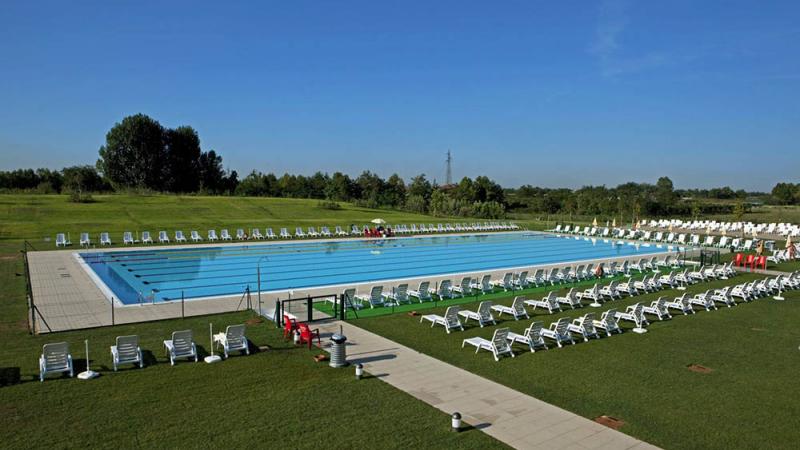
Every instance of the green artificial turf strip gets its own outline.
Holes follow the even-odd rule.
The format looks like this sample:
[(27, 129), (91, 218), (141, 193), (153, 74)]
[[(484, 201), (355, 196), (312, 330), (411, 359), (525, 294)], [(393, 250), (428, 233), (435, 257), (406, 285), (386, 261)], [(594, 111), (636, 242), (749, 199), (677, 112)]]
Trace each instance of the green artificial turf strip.
[[(169, 448), (232, 447), (349, 448), (363, 446), (386, 448), (500, 448), (504, 445), (476, 429), (457, 434), (451, 432), (449, 416), (373, 377), (355, 381), (352, 368), (334, 369), (312, 360), (313, 355), (322, 352), (284, 342), (280, 331), (268, 322), (247, 326), (247, 335), (255, 352), (249, 356), (233, 356), (219, 364), (179, 362), (173, 368), (164, 354), (162, 342), (175, 330), (192, 329), (201, 357), (209, 352), (208, 323), (212, 322), (217, 330), (255, 317), (247, 311), (202, 318), (161, 321), (29, 337), (24, 328), (24, 279), (15, 275), (21, 270), (20, 258), (6, 253), (0, 261), (0, 309), (2, 316), (0, 323), (0, 413), (3, 422), (0, 438), (4, 448), (131, 448), (150, 447)], [(45, 342), (69, 341), (78, 373), (85, 367), (83, 339), (90, 339), (92, 368), (102, 374), (97, 380), (83, 381), (54, 373), (43, 384), (38, 381), (38, 357)], [(138, 334), (147, 365), (143, 370), (127, 365), (114, 374), (109, 349), (117, 335)], [(265, 344), (270, 350), (256, 351)]]
[[(515, 346), (516, 357), (495, 362), (490, 354), (461, 347), (463, 338), (475, 336), (490, 338), (497, 327), (508, 327), (519, 334), (534, 320), (543, 321), (546, 326), (563, 316), (575, 318), (588, 312), (600, 313), (611, 308), (622, 310), (628, 305), (638, 302), (649, 303), (661, 296), (673, 297), (683, 293), (674, 289), (606, 303), (602, 308), (584, 308), (551, 315), (537, 311), (530, 320), (515, 321), (507, 316), (495, 326), (480, 328), (473, 323), (463, 332), (446, 333), (442, 327), (432, 327), (404, 314), (360, 319), (352, 323), (402, 344), (588, 418), (609, 415), (626, 421), (621, 431), (664, 448), (794, 448), (800, 439), (796, 418), (800, 416), (800, 385), (796, 381), (800, 368), (800, 327), (800, 291), (784, 293), (788, 300), (780, 302), (767, 298), (712, 312), (699, 311), (691, 316), (676, 315), (672, 320), (651, 322), (648, 333), (641, 335), (630, 332), (631, 325), (625, 321), (626, 333), (558, 349), (552, 344), (550, 349), (531, 354), (525, 347)], [(755, 279), (756, 275), (742, 274), (732, 279), (694, 285), (686, 291), (692, 293)], [(711, 374), (696, 373), (686, 369), (692, 363), (712, 368)], [(431, 311), (443, 315), (444, 307)], [(510, 304), (510, 296), (501, 303)]]

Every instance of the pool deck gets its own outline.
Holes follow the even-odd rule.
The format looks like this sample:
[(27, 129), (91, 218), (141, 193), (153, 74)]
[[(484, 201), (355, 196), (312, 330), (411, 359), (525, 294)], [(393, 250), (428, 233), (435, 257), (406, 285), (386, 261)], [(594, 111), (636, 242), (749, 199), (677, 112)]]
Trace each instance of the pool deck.
[[(34, 313), (36, 332), (42, 333), (82, 329), (126, 323), (134, 323), (165, 319), (212, 314), (247, 309), (249, 304), (242, 294), (233, 296), (175, 302), (112, 307), (111, 302), (83, 268), (74, 254), (80, 252), (132, 251), (142, 250), (188, 248), (192, 245), (176, 245), (166, 246), (154, 245), (134, 247), (112, 247), (85, 249), (75, 248), (64, 250), (40, 251), (28, 253), (34, 304), (38, 313)], [(368, 291), (371, 286), (378, 284), (389, 290), (402, 282), (415, 287), (421, 281), (430, 281), (433, 285), (446, 279), (451, 279), (455, 285), (459, 280), (455, 277), (468, 276), (477, 277), (487, 273), (498, 279), (508, 270), (485, 270), (454, 275), (431, 276), (399, 280), (360, 283), (348, 285), (357, 288), (359, 293)], [(343, 289), (342, 285), (326, 287), (295, 289), (291, 292), (293, 298), (311, 296), (339, 294)], [(265, 310), (273, 309), (276, 300), (289, 298), (289, 291), (262, 293), (261, 297)], [(639, 259), (635, 256), (583, 261), (579, 263), (621, 261)], [(579, 262), (564, 262), (531, 267), (527, 270), (575, 265)], [(200, 246), (242, 246), (242, 242), (224, 243), (205, 243), (196, 244)], [(257, 308), (257, 293), (251, 293), (250, 307)], [(292, 241), (257, 241), (258, 244), (284, 243)], [(325, 242), (331, 239), (306, 239), (302, 242)]]

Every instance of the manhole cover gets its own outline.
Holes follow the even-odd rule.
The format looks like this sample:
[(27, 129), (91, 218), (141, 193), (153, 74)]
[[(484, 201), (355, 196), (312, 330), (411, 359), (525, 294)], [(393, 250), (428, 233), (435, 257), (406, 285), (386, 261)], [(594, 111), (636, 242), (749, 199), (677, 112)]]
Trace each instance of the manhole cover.
[(697, 364), (691, 364), (686, 367), (692, 372), (707, 374), (712, 372), (714, 370), (707, 367)]
[(613, 429), (617, 430), (622, 427), (625, 423), (623, 420), (613, 417), (605, 415), (597, 417), (593, 420), (598, 423)]
[(71, 276), (71, 275), (67, 273), (63, 273), (59, 275), (63, 278), (70, 278)]

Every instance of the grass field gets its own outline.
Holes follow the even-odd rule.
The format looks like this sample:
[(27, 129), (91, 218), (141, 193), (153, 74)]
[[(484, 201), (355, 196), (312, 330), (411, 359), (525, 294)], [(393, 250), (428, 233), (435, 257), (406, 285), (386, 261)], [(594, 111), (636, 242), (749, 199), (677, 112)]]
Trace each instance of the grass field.
[[(500, 448), (504, 445), (475, 429), (456, 434), (451, 432), (449, 416), (372, 377), (356, 381), (351, 368), (332, 369), (311, 359), (316, 352), (284, 342), (279, 330), (266, 323), (248, 326), (247, 335), (255, 352), (250, 356), (234, 356), (221, 364), (182, 362), (172, 367), (164, 355), (162, 341), (174, 330), (193, 329), (201, 353), (208, 352), (208, 321), (218, 329), (253, 318), (250, 313), (233, 313), (204, 318), (165, 321), (31, 337), (24, 330), (24, 287), (18, 256), (0, 259), (0, 274), (3, 288), (0, 292), (0, 340), (0, 412), (3, 422), (0, 433), (3, 448), (121, 448), (235, 448), (271, 446), (294, 448), (318, 448), (322, 443), (331, 448), (351, 448), (366, 445), (384, 448)], [(84, 369), (83, 339), (89, 339), (92, 347), (92, 367), (103, 375), (89, 382), (57, 376), (39, 383), (37, 358), (45, 342), (69, 341), (78, 372)], [(125, 368), (114, 374), (108, 347), (117, 335), (139, 334), (147, 365), (144, 369)], [(258, 352), (257, 347), (267, 345), (271, 349)]]
[(144, 196), (122, 195), (97, 195), (93, 203), (70, 203), (64, 195), (0, 195), (0, 241), (21, 241), (27, 239), (38, 248), (54, 248), (54, 237), (57, 232), (70, 233), (73, 244), (77, 245), (80, 232), (88, 232), (96, 242), (100, 232), (109, 232), (113, 241), (121, 244), (123, 231), (150, 231), (155, 239), (159, 230), (166, 230), (172, 239), (175, 230), (182, 230), (188, 238), (190, 230), (198, 230), (204, 238), (208, 229), (228, 228), (232, 235), (237, 228), (249, 229), (272, 227), (276, 234), (281, 227), (287, 227), (293, 233), (295, 226), (329, 226), (332, 231), (337, 224), (349, 231), (351, 223), (361, 227), (372, 219), (381, 218), (390, 224), (401, 223), (435, 223), (451, 221), (466, 222), (464, 218), (448, 219), (392, 210), (379, 210), (357, 207), (342, 202), (340, 210), (322, 208), (317, 200), (274, 198), (180, 196), (164, 195)]
[[(276, 329), (262, 323), (247, 327), (253, 348), (266, 345), (271, 349), (215, 365), (183, 363), (171, 368), (163, 354), (161, 341), (176, 329), (193, 328), (202, 351), (208, 351), (206, 338), (209, 320), (218, 328), (252, 318), (248, 313), (234, 313), (202, 318), (175, 320), (32, 337), (26, 334), (24, 284), (19, 250), (25, 238), (41, 249), (52, 249), (55, 232), (70, 232), (74, 243), (79, 232), (110, 232), (116, 241), (124, 231), (192, 230), (280, 227), (363, 224), (378, 216), (390, 223), (447, 222), (443, 219), (395, 211), (373, 210), (342, 204), (342, 210), (322, 209), (315, 200), (161, 196), (97, 196), (95, 204), (71, 204), (61, 195), (0, 195), (0, 365), (0, 411), (5, 419), (0, 438), (8, 448), (97, 446), (188, 447), (275, 445), (303, 448), (326, 443), (334, 448), (367, 445), (378, 447), (494, 448), (502, 445), (475, 429), (458, 435), (448, 432), (448, 416), (371, 377), (356, 383), (350, 369), (336, 370), (312, 361), (313, 352), (284, 343)], [(440, 328), (432, 329), (406, 314), (406, 309), (420, 309), (418, 305), (398, 308), (396, 314), (378, 316), (365, 309), (354, 323), (410, 347), (589, 418), (605, 414), (627, 421), (621, 431), (665, 448), (792, 448), (800, 437), (794, 418), (800, 417), (800, 387), (794, 378), (800, 370), (799, 292), (789, 292), (782, 303), (766, 299), (732, 308), (653, 324), (646, 335), (625, 334), (571, 347), (528, 354), (518, 347), (517, 357), (495, 363), (490, 355), (460, 348), (462, 338), (479, 335), (489, 338), (496, 327), (476, 328), (448, 335)], [(82, 371), (82, 342), (87, 337), (93, 346), (93, 367), (104, 375), (92, 382), (64, 379), (34, 381), (42, 343), (67, 340)], [(139, 333), (148, 361), (148, 368), (111, 373), (108, 348), (116, 335)], [(569, 311), (551, 316), (537, 313), (533, 319), (549, 323), (563, 316), (575, 317), (600, 308)], [(555, 223), (555, 218), (520, 217), (529, 228), (542, 229)], [(655, 300), (653, 294), (609, 303), (620, 310), (634, 302)], [(521, 332), (531, 321), (503, 320), (500, 324)], [(701, 364), (714, 370), (708, 375), (688, 371), (688, 364)], [(494, 302), (510, 304), (512, 298), (504, 294), (493, 294)], [(447, 303), (439, 303), (424, 311), (442, 314)], [(547, 289), (526, 290), (527, 296), (542, 296)], [(691, 287), (694, 292), (722, 283)], [(752, 279), (753, 275), (740, 275), (734, 282)], [(790, 271), (794, 264), (778, 267)], [(476, 303), (472, 298), (456, 302)]]
[[(515, 358), (505, 358), (496, 363), (486, 351), (476, 355), (471, 347), (461, 349), (461, 339), (474, 336), (490, 338), (497, 327), (510, 327), (512, 331), (521, 332), (534, 320), (544, 321), (546, 326), (563, 316), (575, 318), (589, 311), (597, 313), (612, 307), (619, 309), (636, 302), (649, 302), (661, 295), (678, 296), (680, 291), (644, 295), (607, 304), (602, 308), (585, 308), (552, 315), (540, 312), (529, 320), (515, 321), (509, 318), (494, 326), (479, 328), (475, 325), (448, 335), (440, 326), (434, 329), (405, 314), (359, 319), (357, 325), (441, 360), (450, 363), (589, 418), (606, 414), (626, 421), (621, 431), (664, 448), (795, 448), (800, 436), (795, 418), (800, 417), (800, 385), (795, 381), (800, 369), (800, 331), (796, 325), (800, 319), (800, 292), (785, 293), (786, 302), (763, 299), (733, 307), (653, 323), (645, 335), (629, 333), (562, 348), (531, 353), (519, 346)], [(733, 280), (690, 286), (689, 293), (734, 282), (738, 283), (753, 279), (755, 275), (739, 275)], [(709, 375), (687, 370), (689, 364), (700, 364), (713, 370)], [(443, 314), (444, 308), (440, 308), (429, 312)], [(507, 297), (502, 303), (510, 304), (511, 298)]]
[[(157, 322), (31, 337), (26, 332), (26, 307), (20, 250), (25, 238), (39, 249), (52, 249), (55, 232), (70, 232), (74, 242), (82, 230), (96, 235), (107, 230), (116, 241), (124, 231), (192, 229), (251, 228), (363, 224), (378, 216), (389, 222), (432, 222), (435, 218), (400, 212), (357, 208), (343, 203), (341, 211), (319, 208), (316, 201), (287, 199), (115, 195), (95, 197), (96, 203), (70, 204), (64, 195), (0, 195), (0, 340), (3, 344), (0, 353), (0, 409), (4, 422), (0, 435), (4, 448), (67, 447), (237, 447), (269, 445), (297, 448), (318, 447), (322, 442), (334, 448), (355, 447), (366, 443), (385, 448), (429, 447), (500, 448), (502, 444), (477, 430), (456, 434), (449, 431), (449, 416), (372, 377), (356, 383), (351, 369), (336, 370), (314, 362), (310, 351), (284, 343), (278, 330), (266, 323), (247, 327), (252, 348), (267, 345), (272, 349), (246, 357), (234, 357), (222, 364), (182, 363), (172, 368), (163, 354), (162, 341), (174, 330), (192, 328), (202, 351), (208, 351), (206, 339), (209, 320), (218, 328), (252, 318), (247, 312), (200, 318)], [(39, 383), (37, 361), (43, 343), (68, 340), (79, 370), (83, 370), (83, 339), (91, 340), (93, 368), (103, 375), (92, 383), (62, 378)], [(113, 374), (108, 347), (117, 335), (140, 334), (148, 365), (144, 370), (127, 369)]]

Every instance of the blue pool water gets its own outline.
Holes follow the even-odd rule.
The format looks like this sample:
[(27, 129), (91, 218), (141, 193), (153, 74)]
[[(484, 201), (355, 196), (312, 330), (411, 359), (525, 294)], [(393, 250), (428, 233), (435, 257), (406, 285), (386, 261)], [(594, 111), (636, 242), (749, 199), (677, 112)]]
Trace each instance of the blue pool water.
[(252, 292), (257, 292), (257, 263), (261, 264), (261, 291), (271, 291), (481, 271), (485, 270), (528, 267), (538, 265), (615, 257), (652, 255), (669, 251), (664, 246), (640, 245), (527, 232), (502, 234), (405, 238), (382, 240), (345, 240), (321, 242), (294, 242), (268, 243), (232, 246), (195, 246), (165, 250), (116, 251), (79, 254), (89, 267), (108, 288), (113, 296), (125, 304), (179, 300), (182, 294), (188, 299), (242, 294), (248, 286)]

